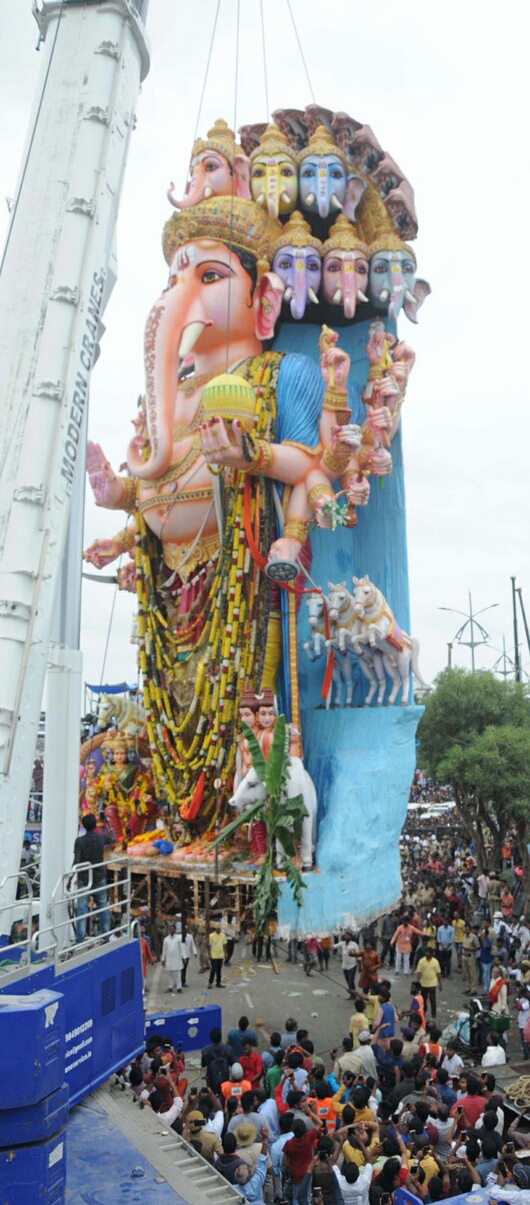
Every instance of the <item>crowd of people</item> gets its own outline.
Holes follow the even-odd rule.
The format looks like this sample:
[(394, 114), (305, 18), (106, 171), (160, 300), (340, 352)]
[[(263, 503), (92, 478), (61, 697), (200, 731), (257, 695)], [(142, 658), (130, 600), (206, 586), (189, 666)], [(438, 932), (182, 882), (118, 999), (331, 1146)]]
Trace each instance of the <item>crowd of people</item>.
[(409, 1038), (388, 1037), (400, 1019), (381, 985), (378, 1008), (372, 1022), (357, 1006), (339, 1049), (331, 1049), (328, 1060), (316, 1054), (310, 1032), (290, 1016), (279, 1030), (266, 1034), (260, 1022), (259, 1033), (244, 1015), (225, 1035), (215, 1027), (201, 1053), (202, 1083), (188, 1083), (184, 1056), (169, 1037), (151, 1037), (144, 1053), (128, 1068), (127, 1081), (136, 1102), (157, 1112), (163, 1124), (176, 1130), (250, 1202), (290, 1202), (299, 1205), (388, 1205), (397, 1187), (404, 1186), (425, 1204), (485, 1187), (491, 1201), (527, 1201), (519, 1192), (530, 1186), (530, 1169), (520, 1161), (521, 1148), (530, 1148), (530, 1136), (517, 1119), (507, 1132), (502, 1100), (492, 1071), (466, 1071), (453, 1043), (443, 1043), (438, 1028), (424, 1024), (418, 1001), (411, 998)]

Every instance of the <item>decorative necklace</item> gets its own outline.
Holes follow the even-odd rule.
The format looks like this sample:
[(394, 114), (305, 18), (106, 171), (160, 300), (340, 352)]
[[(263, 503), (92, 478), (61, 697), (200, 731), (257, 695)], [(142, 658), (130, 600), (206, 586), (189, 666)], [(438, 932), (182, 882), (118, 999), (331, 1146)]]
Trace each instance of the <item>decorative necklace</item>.
[(219, 366), (205, 374), (198, 376), (194, 375), (178, 383), (178, 392), (183, 392), (185, 397), (190, 397), (200, 388), (206, 384), (217, 375), (219, 375), (223, 370), (222, 366)]
[[(172, 462), (167, 473), (156, 481), (157, 488), (167, 483), (174, 481), (178, 478), (182, 477), (187, 470), (194, 464), (198, 457), (200, 452), (200, 439), (198, 435), (194, 435), (191, 445), (187, 452), (179, 459)], [(189, 434), (189, 427), (185, 432)]]

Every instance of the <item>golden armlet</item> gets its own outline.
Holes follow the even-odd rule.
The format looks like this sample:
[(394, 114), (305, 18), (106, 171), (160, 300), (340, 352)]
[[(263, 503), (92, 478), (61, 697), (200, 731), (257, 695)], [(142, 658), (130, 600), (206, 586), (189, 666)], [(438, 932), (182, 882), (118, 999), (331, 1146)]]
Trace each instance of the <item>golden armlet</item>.
[(282, 536), (286, 538), (292, 538), (304, 544), (307, 538), (308, 532), (308, 522), (294, 519), (289, 519), (284, 524)]

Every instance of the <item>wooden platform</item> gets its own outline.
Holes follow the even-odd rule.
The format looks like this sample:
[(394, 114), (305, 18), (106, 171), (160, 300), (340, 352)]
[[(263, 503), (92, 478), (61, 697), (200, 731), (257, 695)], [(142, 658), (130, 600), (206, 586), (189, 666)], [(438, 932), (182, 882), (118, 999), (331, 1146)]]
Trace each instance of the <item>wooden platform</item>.
[[(207, 928), (211, 910), (221, 910), (225, 916), (233, 916), (238, 931), (243, 923), (251, 921), (255, 874), (249, 871), (224, 873), (220, 870), (216, 880), (214, 865), (184, 867), (163, 857), (135, 858), (129, 858), (132, 884), (131, 910), (134, 916), (152, 923), (173, 920), (178, 912), (185, 922), (200, 929)], [(112, 857), (108, 863), (109, 900), (119, 893), (120, 869), (113, 869)]]

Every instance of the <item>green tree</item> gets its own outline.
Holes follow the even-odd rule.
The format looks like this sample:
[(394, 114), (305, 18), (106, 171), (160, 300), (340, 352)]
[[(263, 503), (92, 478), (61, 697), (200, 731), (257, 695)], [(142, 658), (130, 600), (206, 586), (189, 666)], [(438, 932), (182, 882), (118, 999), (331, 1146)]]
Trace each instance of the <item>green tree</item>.
[(264, 758), (260, 745), (251, 729), (243, 723), (242, 730), (248, 742), (254, 770), (265, 789), (265, 799), (260, 799), (225, 827), (209, 848), (225, 842), (240, 826), (255, 820), (264, 821), (267, 832), (267, 851), (257, 878), (253, 903), (253, 911), (256, 935), (266, 933), (268, 923), (276, 911), (280, 890), (274, 867), (277, 843), (282, 850), (278, 869), (290, 885), (295, 902), (300, 907), (305, 884), (296, 862), (296, 844), (301, 836), (303, 820), (308, 814), (301, 795), (289, 799), (286, 794), (289, 760), (289, 736), (285, 718), (282, 714), (275, 724), (273, 739), (268, 758)]
[(451, 783), (458, 816), (469, 837), (474, 841), (479, 868), (484, 869), (487, 863), (484, 838), (486, 828), (492, 836), (494, 865), (500, 866), (502, 844), (509, 826), (513, 823), (517, 826), (522, 853), (526, 854), (526, 839), (520, 838), (530, 814), (530, 763), (525, 763), (526, 748), (530, 749), (530, 703), (522, 688), (515, 683), (498, 681), (490, 671), (467, 672), (461, 669), (446, 669), (437, 678), (435, 691), (428, 699), (418, 732), (421, 765), (437, 783)]

